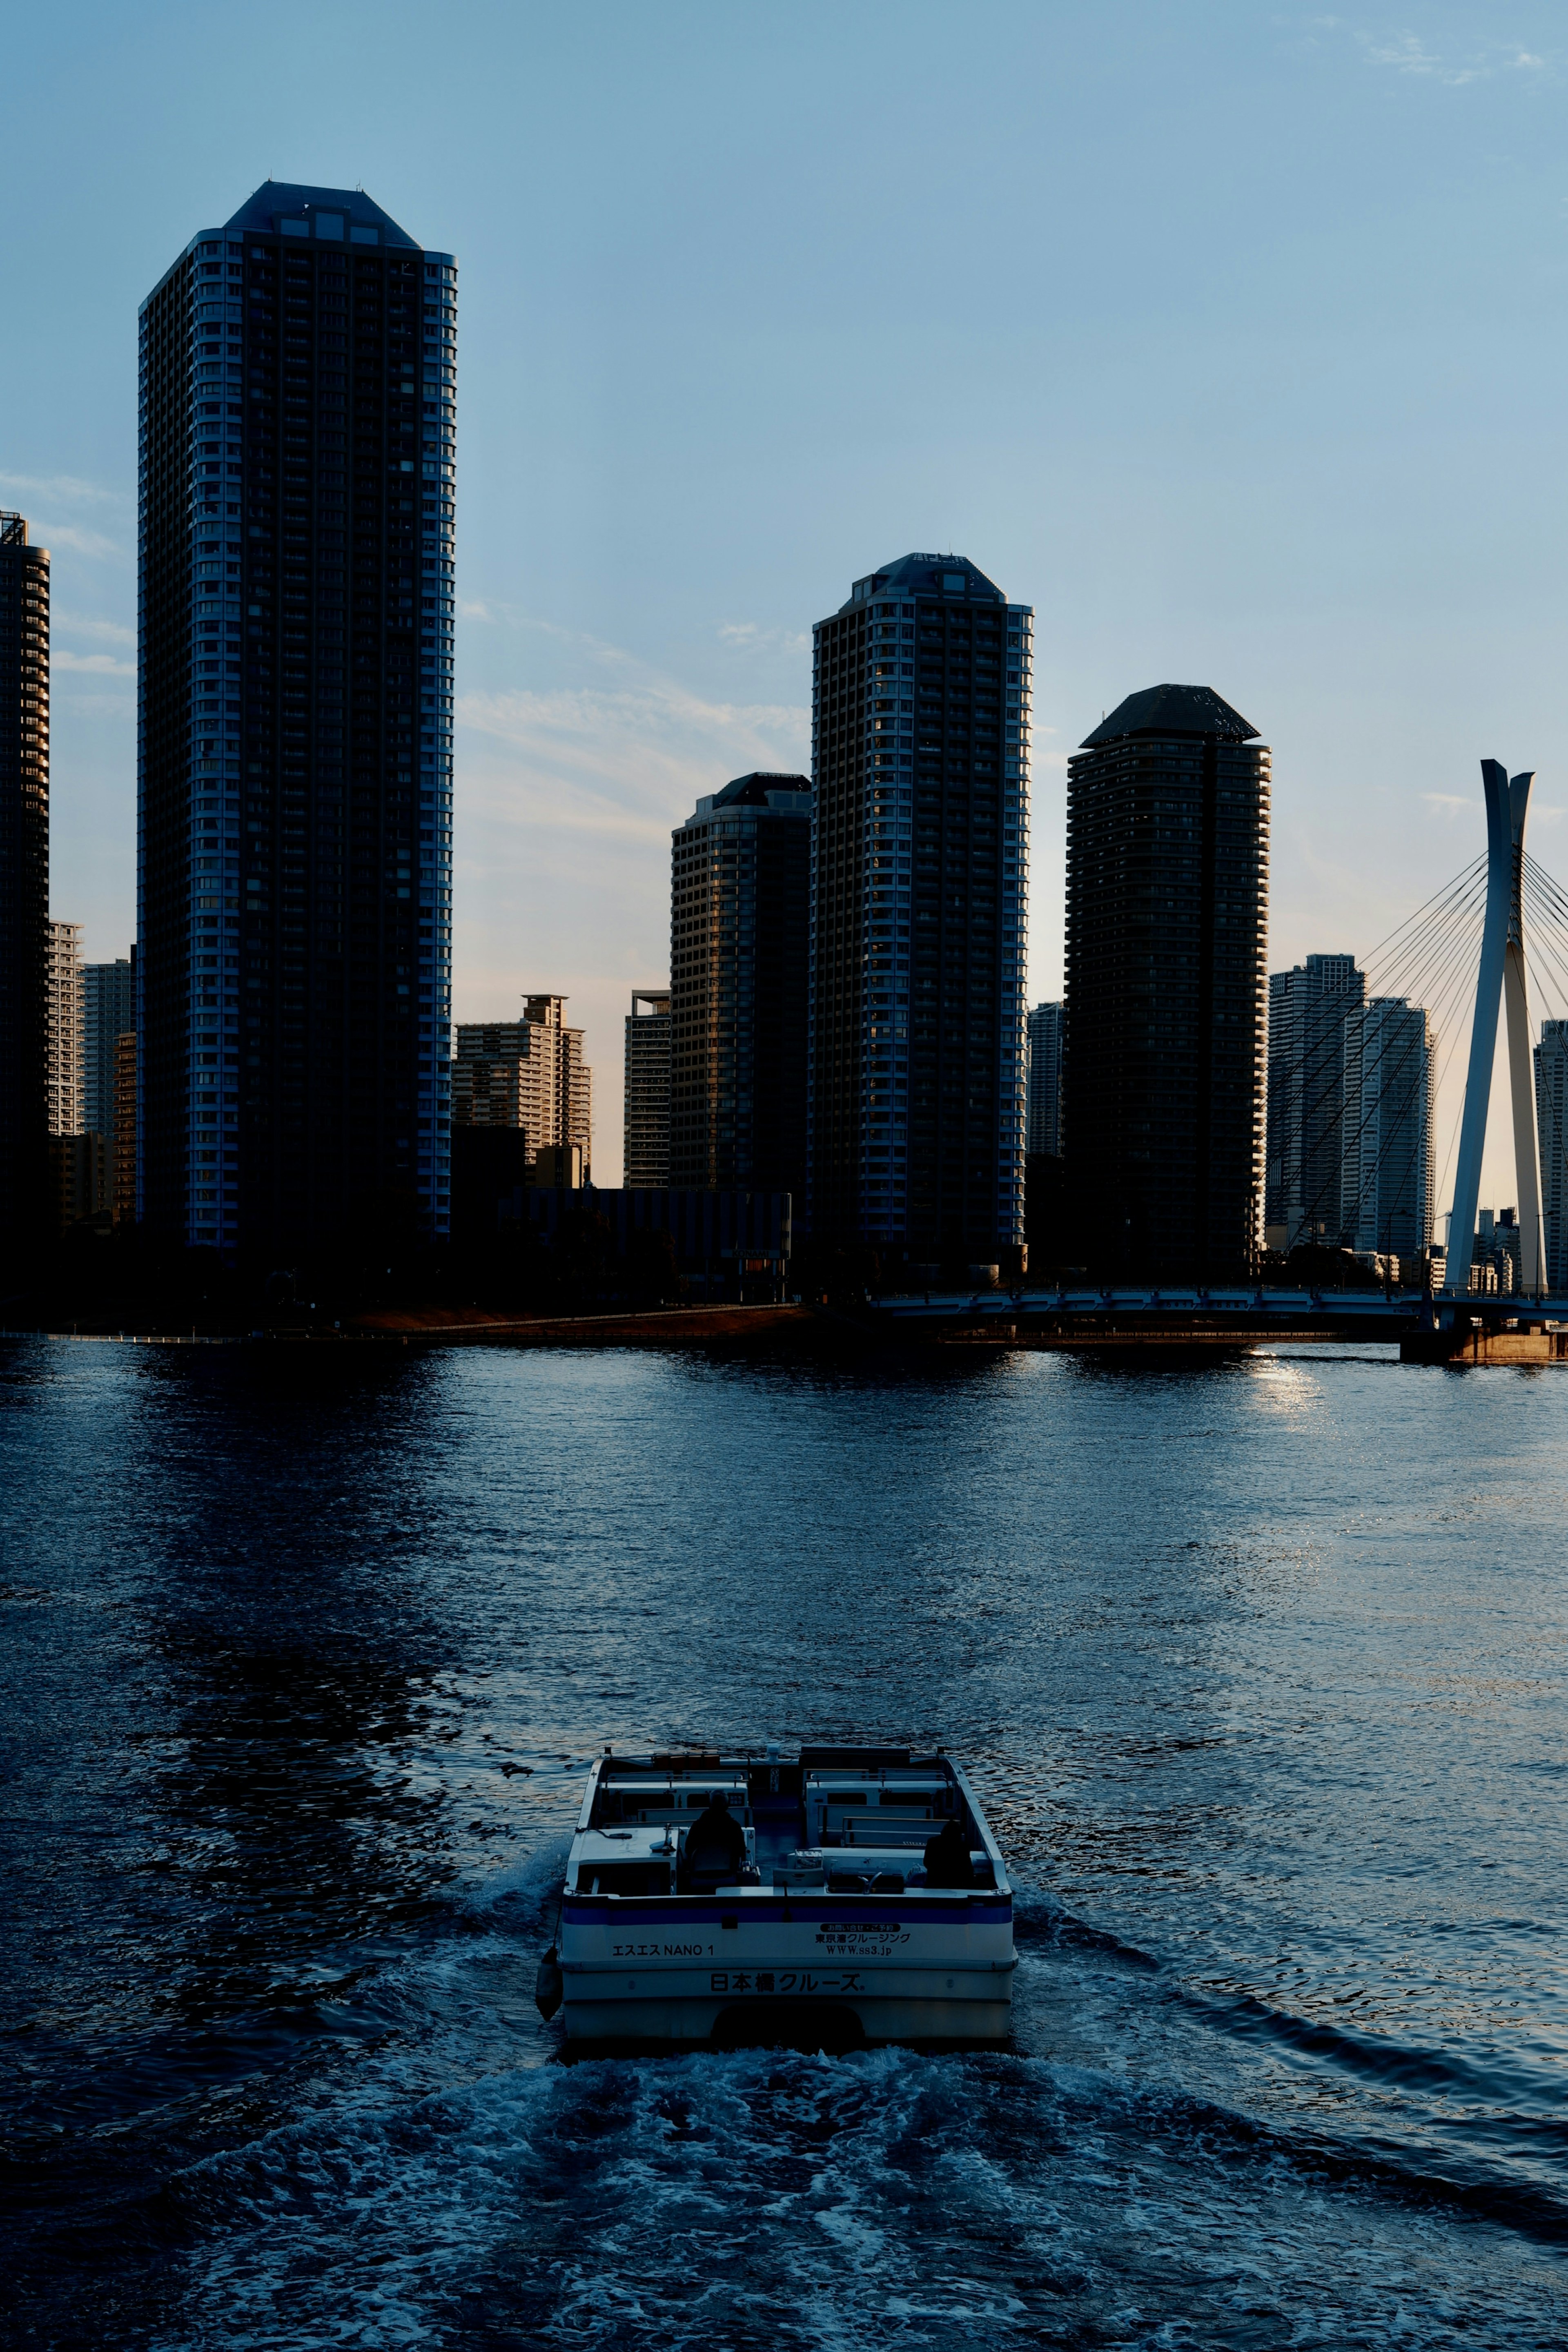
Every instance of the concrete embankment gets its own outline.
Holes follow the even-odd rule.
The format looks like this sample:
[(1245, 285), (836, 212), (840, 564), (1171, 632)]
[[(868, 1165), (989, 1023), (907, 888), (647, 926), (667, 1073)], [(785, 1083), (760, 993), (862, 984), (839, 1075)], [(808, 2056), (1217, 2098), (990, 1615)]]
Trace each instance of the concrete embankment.
[[(357, 1317), (343, 1336), (425, 1345), (500, 1340), (524, 1345), (643, 1345), (646, 1346), (704, 1345), (763, 1338), (811, 1328), (817, 1320), (811, 1309), (793, 1305), (716, 1305), (566, 1316), (503, 1318), (477, 1308), (387, 1310)], [(279, 1332), (277, 1338), (310, 1336)]]

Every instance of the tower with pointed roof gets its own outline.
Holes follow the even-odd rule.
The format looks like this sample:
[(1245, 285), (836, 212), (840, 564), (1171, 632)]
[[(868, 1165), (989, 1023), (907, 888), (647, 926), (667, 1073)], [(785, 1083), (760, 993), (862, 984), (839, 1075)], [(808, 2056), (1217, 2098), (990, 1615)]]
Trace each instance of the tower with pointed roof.
[(443, 1236), (448, 1223), (455, 262), (422, 247), (363, 192), (267, 182), (222, 227), (198, 231), (142, 305), (141, 318), (139, 851), (140, 1214), (160, 1234), (194, 1246), (251, 1247), (267, 1262), (356, 1237)]
[(854, 583), (850, 600), (814, 630), (810, 1146), (810, 1227), (815, 1236), (876, 1245), (889, 1263), (994, 1263), (1016, 1272), (1023, 1243), (1029, 738), (1032, 616), (964, 558), (913, 553)]
[(1069, 1185), (1093, 1274), (1111, 1282), (1245, 1280), (1258, 1262), (1264, 1148), (1267, 923), (1270, 761), (1255, 729), (1209, 688), (1166, 684), (1129, 697), (1092, 732), (1069, 765), (1063, 1126)]

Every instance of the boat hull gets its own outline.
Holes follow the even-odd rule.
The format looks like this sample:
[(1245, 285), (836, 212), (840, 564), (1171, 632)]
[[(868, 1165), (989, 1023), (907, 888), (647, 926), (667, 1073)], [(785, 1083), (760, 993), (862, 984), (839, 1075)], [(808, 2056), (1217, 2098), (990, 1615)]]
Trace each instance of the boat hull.
[(564, 2025), (570, 2044), (677, 2044), (810, 2039), (813, 2016), (821, 2014), (823, 2039), (996, 2046), (1009, 2036), (1014, 1965), (1010, 1900), (974, 1896), (883, 1903), (876, 1898), (799, 1897), (783, 1906), (754, 1896), (727, 1909), (703, 1904), (566, 1898), (560, 1931)]

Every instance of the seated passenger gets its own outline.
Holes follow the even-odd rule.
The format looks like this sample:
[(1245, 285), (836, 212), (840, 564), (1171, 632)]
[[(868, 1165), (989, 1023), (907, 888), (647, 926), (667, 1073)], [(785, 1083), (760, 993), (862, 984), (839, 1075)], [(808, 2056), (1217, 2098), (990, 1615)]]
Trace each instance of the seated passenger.
[(971, 1888), (976, 1882), (963, 1825), (957, 1819), (949, 1819), (939, 1832), (926, 1843), (924, 1856), (926, 1884), (932, 1887)]
[(697, 1874), (716, 1881), (737, 1878), (747, 1856), (744, 1830), (729, 1812), (725, 1793), (716, 1790), (689, 1829), (685, 1845), (681, 1874), (684, 1881)]

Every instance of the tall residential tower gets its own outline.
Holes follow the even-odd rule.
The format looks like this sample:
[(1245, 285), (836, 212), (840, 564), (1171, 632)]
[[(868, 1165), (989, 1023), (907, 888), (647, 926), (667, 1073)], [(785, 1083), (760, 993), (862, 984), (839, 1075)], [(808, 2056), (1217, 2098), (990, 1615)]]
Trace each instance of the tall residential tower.
[(1064, 1116), (1067, 1171), (1075, 1213), (1098, 1238), (1092, 1271), (1111, 1279), (1242, 1279), (1256, 1267), (1263, 1160), (1270, 755), (1245, 719), (1207, 688), (1167, 684), (1130, 696), (1092, 731), (1069, 766)]
[(266, 183), (226, 225), (195, 236), (143, 304), (141, 316), (139, 969), (141, 1215), (158, 1233), (195, 1244), (292, 1251), (371, 1229), (435, 1237), (448, 1229), (455, 266), (451, 256), (423, 249), (363, 193)]
[(671, 1072), (671, 998), (669, 990), (634, 990), (624, 1029), (622, 1185), (626, 1188), (664, 1188), (668, 1186)]
[(0, 1234), (9, 1237), (37, 1233), (45, 1217), (47, 1184), (49, 780), (49, 558), (46, 550), (29, 545), (27, 522), (19, 514), (0, 510)]
[(1303, 1242), (1339, 1247), (1343, 1235), (1341, 1177), (1348, 1138), (1344, 1121), (1345, 1017), (1364, 1003), (1364, 977), (1349, 954), (1309, 954), (1303, 963), (1269, 977), (1268, 1086), (1265, 1176), (1265, 1240), (1270, 1248), (1285, 1254)]
[(678, 1189), (789, 1192), (798, 1202), (805, 1192), (808, 973), (812, 787), (804, 775), (758, 772), (698, 800), (695, 813), (673, 835), (670, 1037), (669, 1184)]
[(879, 1244), (895, 1255), (1017, 1263), (1024, 1223), (1026, 932), (1031, 616), (963, 558), (916, 553), (856, 581), (850, 600), (814, 630), (810, 1161), (810, 1219), (814, 1234)]

